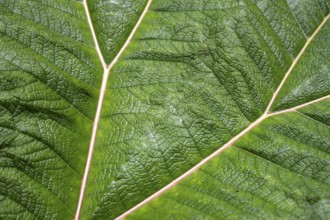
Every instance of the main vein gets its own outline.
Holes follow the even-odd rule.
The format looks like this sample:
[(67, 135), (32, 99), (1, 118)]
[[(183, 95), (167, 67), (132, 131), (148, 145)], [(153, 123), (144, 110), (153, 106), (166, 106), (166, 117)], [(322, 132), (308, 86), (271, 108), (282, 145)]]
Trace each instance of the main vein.
[(276, 112), (271, 113), (270, 110), (278, 94), (294, 68), (305, 51), (308, 46), (330, 17), (329, 13), (324, 19), (318, 27), (307, 41), (297, 56), (293, 61), (287, 72), (285, 74), (281, 82), (276, 90), (273, 95), (264, 113), (259, 118), (238, 134), (231, 139), (225, 144), (217, 150), (207, 157), (205, 158), (189, 170), (164, 187), (141, 202), (115, 219), (120, 220), (125, 218), (127, 216), (147, 203), (151, 201), (159, 196), (173, 187), (188, 176), (192, 174), (196, 171), (200, 169), (203, 165), (217, 156), (222, 152), (230, 147), (243, 136), (250, 132), (253, 128), (257, 126), (266, 119), (273, 116), (295, 111), (306, 106), (319, 102), (326, 99), (330, 98), (330, 95), (325, 96), (315, 100), (299, 105), (292, 108), (283, 110)]
[(115, 57), (109, 65), (106, 64), (101, 51), (92, 22), (87, 3), (87, 0), (84, 0), (83, 3), (87, 19), (93, 38), (96, 50), (103, 67), (103, 77), (100, 92), (96, 113), (93, 124), (92, 134), (90, 142), (87, 160), (82, 181), (80, 191), (78, 203), (74, 220), (78, 220), (80, 215), (83, 201), (90, 168), (92, 160), (95, 144), (99, 121), (100, 119), (103, 102), (107, 86), (107, 82), (112, 68), (118, 60), (129, 44), (146, 14), (151, 4), (152, 0), (148, 1), (140, 17), (127, 39), (124, 44)]

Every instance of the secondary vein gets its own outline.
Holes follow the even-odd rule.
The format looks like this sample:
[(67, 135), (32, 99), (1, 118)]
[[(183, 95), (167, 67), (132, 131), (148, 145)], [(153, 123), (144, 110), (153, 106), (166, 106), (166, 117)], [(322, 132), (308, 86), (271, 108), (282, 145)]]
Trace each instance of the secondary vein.
[(106, 69), (106, 63), (103, 57), (103, 55), (100, 49), (100, 47), (97, 38), (94, 28), (91, 18), (87, 2), (87, 0), (84, 0), (83, 2), (83, 6), (85, 10), (86, 16), (88, 23), (92, 36), (94, 42), (95, 48), (99, 57), (101, 63), (104, 69)]
[(109, 65), (106, 64), (99, 46), (92, 22), (87, 3), (87, 0), (83, 0), (83, 4), (88, 22), (93, 38), (96, 50), (102, 64), (104, 72), (103, 73), (103, 77), (100, 92), (96, 113), (95, 118), (93, 124), (92, 134), (90, 142), (87, 160), (83, 177), (81, 185), (78, 203), (74, 220), (79, 220), (79, 218), (85, 193), (88, 176), (91, 165), (94, 150), (99, 121), (100, 119), (102, 107), (107, 86), (107, 83), (111, 70), (116, 63), (131, 41), (133, 37), (141, 23), (143, 19), (147, 13), (151, 4), (152, 0), (148, 1), (141, 15), (133, 29), (122, 47), (115, 57)]
[(230, 147), (237, 141), (248, 133), (266, 119), (270, 117), (290, 112), (293, 112), (299, 109), (307, 106), (324, 100), (330, 98), (330, 95), (325, 96), (309, 102), (287, 109), (281, 111), (275, 112), (270, 112), (270, 109), (279, 92), (288, 78), (290, 74), (310, 43), (315, 37), (320, 30), (330, 17), (329, 13), (324, 19), (318, 27), (307, 41), (301, 50), (298, 55), (293, 61), (291, 65), (280, 84), (273, 95), (264, 113), (259, 118), (238, 134), (231, 139), (225, 144), (217, 150), (207, 157), (205, 158), (189, 170), (164, 187), (147, 198), (138, 204), (122, 214), (115, 219), (118, 220), (122, 220), (130, 214), (143, 206), (178, 184), (182, 180), (189, 176), (199, 169), (205, 164), (209, 161), (217, 156), (222, 152)]

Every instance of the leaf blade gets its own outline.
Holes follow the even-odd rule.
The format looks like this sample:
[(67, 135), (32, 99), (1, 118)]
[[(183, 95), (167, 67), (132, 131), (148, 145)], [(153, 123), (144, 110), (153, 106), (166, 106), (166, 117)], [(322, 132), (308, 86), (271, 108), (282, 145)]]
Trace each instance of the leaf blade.
[(50, 218), (67, 219), (73, 217), (79, 192), (80, 182), (88, 144), (101, 77), (97, 74), (101, 69), (94, 50), (91, 36), (84, 15), (82, 5), (75, 1), (58, 2), (48, 1), (11, 1), (1, 0), (0, 5), (0, 61), (1, 65), (0, 76), (0, 128), (1, 132), (0, 145), (0, 173), (1, 183), (0, 192), (1, 196), (0, 218), (44, 219)]
[[(165, 216), (165, 219), (176, 218), (189, 218), (193, 217), (207, 219), (237, 218), (243, 216), (249, 219), (260, 218), (309, 218), (326, 219), (328, 215), (329, 184), (330, 179), (327, 174), (330, 168), (328, 151), (330, 144), (328, 134), (330, 130), (328, 126), (305, 116), (298, 113), (286, 113), (280, 116), (274, 116), (267, 119), (240, 140), (232, 147), (204, 165), (196, 172), (171, 189), (129, 215), (127, 219), (150, 219)], [(299, 110), (305, 114), (312, 114), (316, 113), (328, 115), (327, 111), (321, 110), (325, 106), (329, 107), (330, 99), (318, 103)], [(316, 136), (306, 136), (306, 131), (315, 132)], [(318, 143), (312, 141), (318, 139)]]
[(124, 44), (134, 26), (142, 13), (143, 10), (146, 6), (148, 0), (144, 0), (132, 1), (133, 0), (125, 1), (122, 0), (118, 1), (96, 0), (98, 1), (87, 1), (88, 6), (91, 17), (97, 38), (100, 45), (100, 48), (104, 56), (105, 62), (109, 64), (114, 59), (116, 55)]
[[(200, 5), (195, 2), (182, 2), (178, 3), (168, 2), (155, 2), (151, 7), (151, 12), (147, 14), (136, 35), (115, 67), (110, 78), (101, 125), (96, 146), (95, 157), (117, 162), (104, 169), (97, 159), (91, 170), (92, 179), (87, 193), (91, 199), (96, 193), (98, 198), (86, 206), (86, 213), (95, 211), (90, 218), (114, 218), (121, 212), (125, 211), (167, 184), (213, 152), (262, 115), (270, 101), (272, 92), (279, 84), (292, 62), (292, 54), (297, 55), (306, 42), (305, 33), (301, 29), (299, 21), (295, 21), (296, 26), (279, 26), (271, 20), (271, 16), (266, 9), (273, 9), (279, 16), (278, 20), (286, 22), (288, 16), (293, 16), (291, 9), (284, 1), (266, 6), (259, 1), (255, 3), (247, 1), (240, 5), (233, 2), (217, 3), (210, 2)], [(254, 54), (266, 54), (270, 62), (279, 62), (277, 68), (266, 62), (266, 68), (258, 68), (258, 64), (253, 56), (249, 56), (248, 43), (259, 46)], [(218, 31), (213, 35), (205, 35), (206, 27)], [(109, 182), (106, 189), (96, 184), (101, 181)], [(262, 38), (265, 33), (278, 34), (266, 36), (266, 40)], [(272, 50), (262, 46), (267, 42)], [(245, 42), (239, 38), (245, 34)], [(286, 40), (284, 33), (290, 33)], [(212, 38), (218, 35), (219, 41)], [(236, 113), (230, 115), (229, 109)], [(289, 30), (297, 27), (297, 31)], [(261, 19), (256, 22), (255, 17)], [(262, 63), (266, 60), (258, 59)], [(188, 17), (192, 20), (182, 19)], [(161, 22), (161, 27), (157, 26)], [(268, 71), (268, 75), (263, 75)]]
[[(209, 164), (218, 165), (220, 170), (236, 163), (232, 171), (239, 176), (228, 176), (221, 181), (238, 181), (216, 193), (217, 181), (198, 171), (164, 194), (181, 200), (178, 209), (155, 213), (151, 207), (160, 207), (169, 202), (162, 195), (129, 217), (147, 218), (151, 215), (206, 218), (243, 215), (249, 218), (264, 217), (316, 216), (321, 219), (327, 217), (328, 182), (327, 173), (329, 169), (328, 146), (328, 105), (329, 85), (327, 52), (329, 23), (320, 31), (294, 67), (273, 105), (271, 97), (306, 42), (329, 11), (330, 5), (326, 0), (280, 1), (172, 1), (154, 1), (133, 37), (125, 40), (147, 1), (89, 1), (91, 19), (97, 30), (91, 35), (81, 1), (56, 1), (0, 0), (0, 89), (0, 130), (0, 179), (0, 217), (9, 218), (14, 215), (26, 219), (50, 218), (61, 219), (71, 218), (74, 212), (94, 117), (101, 80), (102, 66), (98, 60), (92, 35), (96, 35), (107, 62), (113, 61), (124, 41), (128, 42), (115, 65), (111, 65), (111, 74), (103, 105), (102, 115), (97, 134), (95, 154), (84, 200), (82, 219), (106, 219), (113, 218), (135, 206), (213, 153), (221, 146), (232, 146), (230, 141), (238, 137), (239, 142), (204, 165), (201, 170), (217, 173)], [(270, 187), (285, 202), (277, 204), (275, 197), (265, 198), (262, 190), (253, 191), (250, 179), (254, 179)], [(292, 192), (279, 181), (276, 171), (289, 178), (290, 186), (299, 186)], [(119, 4), (119, 8), (97, 7), (102, 3)], [(242, 171), (238, 158), (245, 158), (247, 163)], [(241, 178), (245, 192), (236, 192)], [(275, 112), (264, 115), (271, 103)], [(261, 209), (253, 203), (243, 206), (252, 201), (264, 205)], [(118, 14), (125, 19), (112, 22)], [(269, 175), (262, 167), (272, 167)], [(104, 72), (109, 72), (102, 57)], [(268, 147), (275, 143), (283, 147)], [(135, 9), (127, 8), (127, 4), (132, 4)], [(189, 180), (195, 181), (195, 185), (190, 185)], [(119, 31), (113, 27), (123, 26)], [(309, 188), (302, 183), (311, 184)], [(279, 162), (283, 168), (277, 168)]]

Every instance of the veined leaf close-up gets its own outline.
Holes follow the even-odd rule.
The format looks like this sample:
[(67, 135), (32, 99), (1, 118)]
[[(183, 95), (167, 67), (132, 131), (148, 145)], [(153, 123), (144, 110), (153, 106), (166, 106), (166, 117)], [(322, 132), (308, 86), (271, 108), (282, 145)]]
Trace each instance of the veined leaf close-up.
[(80, 219), (84, 220), (115, 219), (312, 219), (330, 219), (330, 0), (0, 0), (0, 219)]

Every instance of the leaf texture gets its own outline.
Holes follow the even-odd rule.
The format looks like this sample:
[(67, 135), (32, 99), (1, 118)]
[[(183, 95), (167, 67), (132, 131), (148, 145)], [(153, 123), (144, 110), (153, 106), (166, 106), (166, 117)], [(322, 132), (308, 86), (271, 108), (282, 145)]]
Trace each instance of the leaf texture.
[(75, 1), (22, 1), (0, 0), (0, 135), (0, 219), (58, 219), (73, 218), (80, 189), (80, 183), (84, 168), (101, 79), (101, 66), (97, 57), (89, 29), (83, 9), (83, 5)]
[(329, 187), (330, 179), (328, 174), (330, 170), (329, 161), (330, 130), (326, 119), (329, 115), (328, 111), (330, 104), (328, 100), (303, 108), (297, 112), (288, 113), (267, 119), (227, 150), (203, 166), (196, 172), (162, 195), (129, 216), (128, 219), (188, 219), (192, 217), (198, 219), (302, 219), (325, 219), (329, 217), (330, 199)]
[[(81, 210), (76, 217), (82, 219), (110, 219), (127, 217), (133, 219), (253, 219), (257, 218), (276, 219), (326, 219), (330, 217), (329, 98), (330, 92), (329, 49), (330, 43), (329, 0), (225, 0), (160, 0), (146, 1), (98, 0), (94, 1), (0, 0), (0, 219), (72, 219), (75, 215), (78, 198), (82, 198)], [(91, 144), (92, 150), (88, 154), (92, 129), (96, 129), (95, 145)], [(87, 154), (93, 157), (90, 168), (85, 169)], [(84, 173), (88, 175), (87, 186), (80, 187)], [(101, 88), (102, 72), (110, 77), (103, 77), (104, 92)], [(97, 115), (98, 105), (102, 107), (100, 120)], [(105, 93), (104, 100), (98, 97)]]
[(122, 46), (125, 42), (136, 23), (146, 5), (147, 1), (145, 0), (117, 0), (113, 1), (107, 0), (96, 0), (94, 1), (89, 1), (87, 2), (90, 13), (91, 18), (96, 35), (103, 55), (106, 62), (110, 63), (119, 51)]

